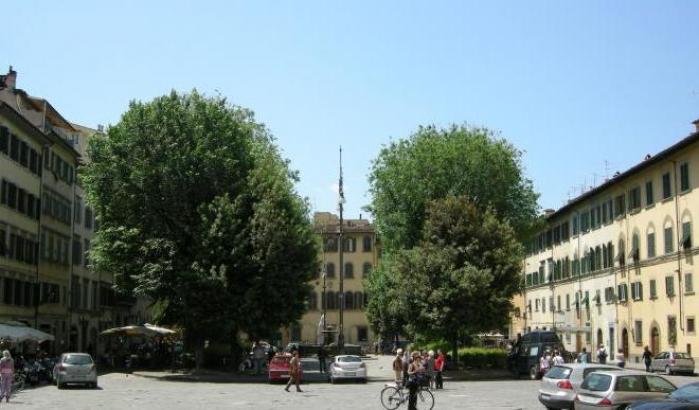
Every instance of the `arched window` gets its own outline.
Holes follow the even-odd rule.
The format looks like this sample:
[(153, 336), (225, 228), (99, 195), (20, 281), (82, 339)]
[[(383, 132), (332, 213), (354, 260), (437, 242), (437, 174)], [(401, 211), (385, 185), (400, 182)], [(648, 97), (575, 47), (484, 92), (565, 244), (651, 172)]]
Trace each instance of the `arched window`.
[(354, 305), (356, 309), (361, 310), (364, 308), (363, 297), (363, 293), (361, 292), (355, 292), (354, 297), (355, 298)]
[(350, 310), (354, 309), (354, 302), (353, 293), (349, 291), (345, 292), (345, 309)]
[(366, 261), (363, 265), (363, 277), (367, 277), (371, 274), (373, 267), (371, 263), (367, 262)]
[(631, 256), (634, 262), (639, 262), (640, 258), (640, 240), (638, 232), (634, 232), (632, 236)]
[(336, 308), (339, 309), (343, 302), (343, 293), (339, 292), (338, 291), (335, 295), (336, 299)]
[(619, 249), (618, 260), (621, 267), (625, 266), (626, 262), (625, 243), (623, 239), (619, 239), (619, 246), (618, 244)]
[(372, 248), (372, 240), (371, 236), (364, 236), (363, 239), (363, 251), (366, 252), (371, 252)]
[(311, 292), (309, 296), (308, 303), (308, 309), (311, 310), (317, 310), (317, 296), (316, 292)]
[(335, 276), (335, 267), (334, 263), (330, 262), (326, 264), (326, 272), (327, 278), (334, 278)]
[(346, 264), (345, 262), (344, 273), (344, 277), (347, 278), (353, 278), (353, 265), (351, 262), (347, 262)]

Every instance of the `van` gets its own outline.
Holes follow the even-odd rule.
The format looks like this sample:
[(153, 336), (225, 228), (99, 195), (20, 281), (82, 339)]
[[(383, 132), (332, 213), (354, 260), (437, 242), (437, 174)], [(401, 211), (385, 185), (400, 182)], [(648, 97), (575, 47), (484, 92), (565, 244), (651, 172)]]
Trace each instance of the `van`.
[(508, 369), (517, 377), (523, 374), (528, 374), (531, 379), (540, 379), (543, 375), (540, 368), (540, 360), (543, 354), (546, 350), (553, 351), (558, 350), (567, 361), (571, 361), (571, 356), (565, 350), (563, 344), (556, 333), (552, 331), (535, 331), (523, 335), (516, 343), (513, 347), (508, 356)]

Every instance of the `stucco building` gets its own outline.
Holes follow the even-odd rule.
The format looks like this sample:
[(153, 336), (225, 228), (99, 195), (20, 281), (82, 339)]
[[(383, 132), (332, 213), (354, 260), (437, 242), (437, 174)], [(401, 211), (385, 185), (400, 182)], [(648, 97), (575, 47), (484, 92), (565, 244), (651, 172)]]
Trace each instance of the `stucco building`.
[[(369, 326), (364, 309), (368, 295), (364, 290), (363, 279), (368, 276), (377, 265), (380, 251), (374, 226), (366, 219), (344, 219), (343, 234), (344, 294), (339, 293), (339, 232), (340, 222), (338, 216), (327, 212), (319, 212), (314, 214), (315, 233), (322, 239), (321, 266), (320, 272), (315, 272), (312, 284), (314, 288), (308, 304), (309, 309), (298, 324), (290, 328), (289, 340), (318, 343), (321, 332), (320, 322), (324, 306), (326, 314), (325, 320), (327, 328), (335, 333), (328, 333), (328, 343), (336, 341), (339, 327), (339, 308), (341, 303), (345, 304), (343, 324), (344, 322), (344, 343), (368, 345), (375, 341), (375, 336)], [(325, 273), (325, 293), (323, 293), (323, 269)]]
[(595, 349), (602, 343), (611, 351), (622, 349), (629, 360), (638, 360), (646, 344), (655, 352), (671, 349), (695, 354), (699, 345), (696, 329), (699, 305), (693, 282), (695, 258), (699, 252), (694, 232), (698, 232), (694, 218), (699, 215), (699, 121), (695, 121), (695, 132), (656, 155), (648, 155), (644, 160), (623, 173), (618, 173), (601, 185), (570, 201), (560, 209), (545, 213), (546, 227), (527, 245), (527, 256), (523, 264), (525, 291), (515, 303), (517, 308), (510, 328), (513, 334), (539, 329), (556, 329), (568, 350)]

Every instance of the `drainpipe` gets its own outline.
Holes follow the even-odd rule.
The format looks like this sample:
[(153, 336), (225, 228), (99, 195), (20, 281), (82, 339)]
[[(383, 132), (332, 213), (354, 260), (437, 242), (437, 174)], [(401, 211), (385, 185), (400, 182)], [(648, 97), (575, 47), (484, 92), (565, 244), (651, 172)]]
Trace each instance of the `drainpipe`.
[(683, 249), (681, 239), (680, 229), (681, 225), (679, 211), (679, 193), (677, 179), (677, 162), (672, 159), (673, 169), (674, 196), (676, 225), (676, 236), (678, 245), (677, 254), (677, 264), (678, 286), (679, 316), (678, 320), (680, 329), (684, 335), (683, 301), (682, 280), (682, 265), (681, 260)]

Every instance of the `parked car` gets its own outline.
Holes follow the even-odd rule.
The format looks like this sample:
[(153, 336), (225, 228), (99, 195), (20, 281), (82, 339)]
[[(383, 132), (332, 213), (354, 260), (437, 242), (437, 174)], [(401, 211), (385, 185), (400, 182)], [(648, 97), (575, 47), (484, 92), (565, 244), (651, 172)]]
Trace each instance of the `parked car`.
[(565, 350), (563, 345), (555, 332), (551, 331), (535, 331), (526, 334), (521, 337), (513, 347), (508, 356), (508, 367), (514, 375), (528, 374), (531, 379), (538, 379), (543, 376), (539, 366), (540, 358), (546, 350), (554, 351), (559, 350), (564, 357), (570, 356)]
[[(281, 353), (273, 357), (269, 364), (268, 369), (268, 380), (270, 383), (275, 382), (286, 382), (290, 378), (289, 374), (290, 362), (292, 358), (292, 355), (287, 353)], [(303, 380), (303, 368), (301, 368), (299, 373), (300, 381)]]
[(571, 364), (558, 365), (553, 367), (543, 376), (539, 393), (539, 401), (548, 409), (572, 409), (577, 391), (587, 375), (595, 371), (619, 371), (624, 370), (619, 367), (594, 363), (569, 363)]
[(590, 373), (583, 382), (576, 396), (574, 409), (579, 410), (595, 410), (601, 408), (623, 409), (635, 401), (661, 399), (676, 390), (676, 386), (666, 379), (660, 376), (650, 374), (640, 371), (622, 370), (624, 371), (598, 371)]
[(699, 383), (693, 383), (683, 386), (668, 395), (666, 398), (657, 400), (637, 402), (628, 407), (628, 410), (693, 410), (699, 408)]
[(353, 355), (341, 355), (335, 357), (335, 360), (330, 364), (329, 368), (330, 380), (332, 384), (339, 380), (358, 380), (363, 382), (367, 382), (367, 370), (366, 365), (359, 356)]
[(676, 373), (680, 373), (693, 374), (695, 367), (694, 359), (686, 353), (676, 352), (662, 352), (654, 357), (650, 367), (651, 371), (662, 371), (669, 375)]
[(53, 372), (53, 377), (56, 382), (58, 388), (61, 389), (68, 384), (83, 384), (91, 387), (96, 388), (98, 384), (98, 379), (96, 365), (91, 356), (86, 353), (63, 353), (54, 367)]

